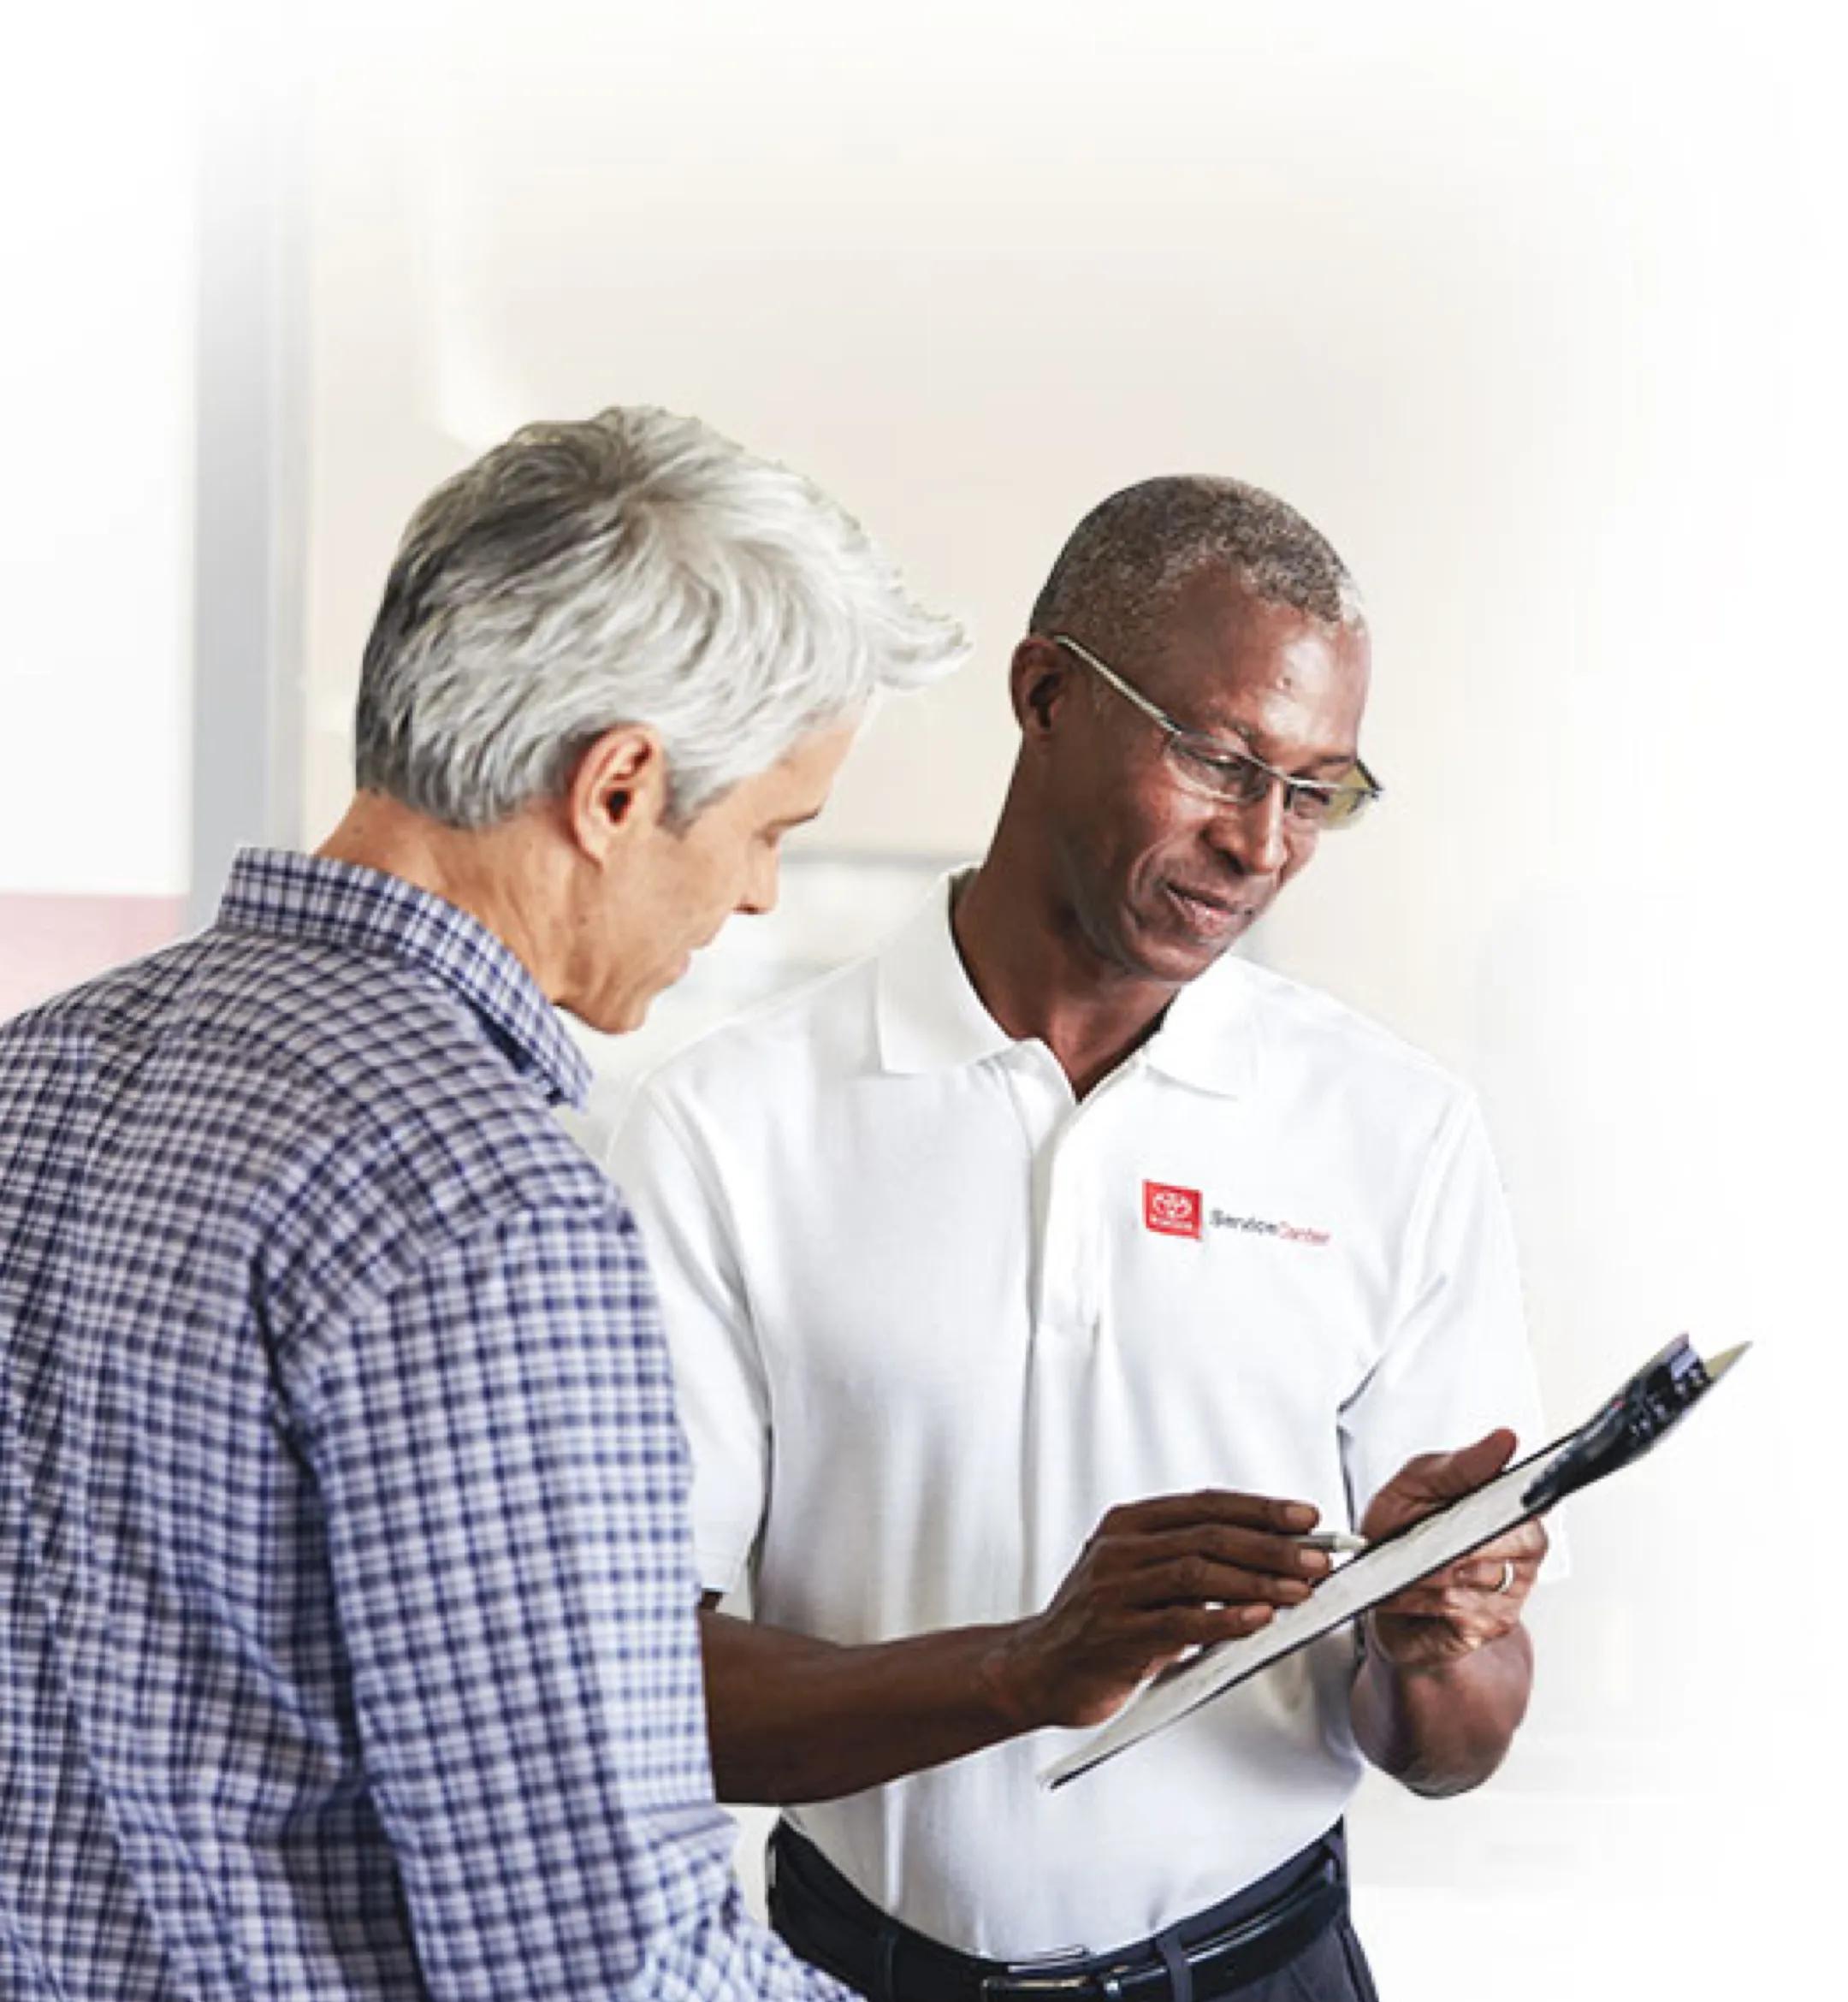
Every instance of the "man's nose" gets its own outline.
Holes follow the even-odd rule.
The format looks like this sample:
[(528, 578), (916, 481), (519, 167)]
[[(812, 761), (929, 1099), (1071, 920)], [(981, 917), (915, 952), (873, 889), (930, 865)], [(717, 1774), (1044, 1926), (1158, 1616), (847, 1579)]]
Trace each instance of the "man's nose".
[(1280, 873), (1288, 857), (1287, 819), (1282, 782), (1271, 779), (1258, 798), (1247, 803), (1229, 799), (1217, 803), (1211, 833), (1215, 844), (1247, 874), (1265, 877)]
[(754, 857), (748, 868), (743, 888), (735, 909), (740, 913), (747, 915), (766, 915), (773, 910), (778, 901), (779, 859), (779, 851), (772, 846)]

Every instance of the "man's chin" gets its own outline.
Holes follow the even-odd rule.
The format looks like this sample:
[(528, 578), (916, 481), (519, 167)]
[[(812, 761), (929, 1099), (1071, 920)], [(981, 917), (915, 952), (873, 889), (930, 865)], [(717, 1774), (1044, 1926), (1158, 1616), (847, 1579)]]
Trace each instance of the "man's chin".
[(643, 1026), (658, 990), (640, 995), (626, 994), (580, 1005), (566, 1001), (559, 1004), (589, 1029), (607, 1036), (632, 1033)]
[(1209, 945), (1192, 943), (1184, 947), (1173, 946), (1162, 952), (1149, 954), (1149, 969), (1152, 976), (1175, 986), (1183, 986), (1206, 973), (1231, 950), (1242, 933), (1230, 934)]
[(1148, 984), (1178, 990), (1204, 974), (1222, 958), (1241, 933), (1235, 933), (1211, 943), (1177, 938), (1170, 933), (1139, 929), (1127, 937), (1120, 937), (1108, 958), (1122, 970)]
[(1158, 921), (1137, 927), (1134, 941), (1138, 956), (1152, 976), (1181, 986), (1206, 972), (1247, 934), (1261, 913), (1242, 910), (1200, 923), (1176, 910), (1170, 898)]
[(567, 999), (560, 1004), (591, 1028), (605, 1034), (618, 1034), (633, 1032), (644, 1025), (654, 1003), (667, 990), (678, 983), (691, 968), (692, 952), (685, 950), (673, 967), (642, 990), (632, 987), (597, 998), (581, 1005)]

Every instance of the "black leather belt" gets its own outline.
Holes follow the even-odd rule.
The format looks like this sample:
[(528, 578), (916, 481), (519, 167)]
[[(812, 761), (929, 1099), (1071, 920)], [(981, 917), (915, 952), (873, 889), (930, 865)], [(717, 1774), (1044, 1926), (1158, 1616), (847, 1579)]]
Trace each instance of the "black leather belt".
[(961, 1953), (897, 1922), (864, 1898), (800, 1833), (779, 1822), (771, 1839), (769, 1906), (773, 1924), (794, 1951), (877, 2002), (1211, 2002), (1280, 1969), (1313, 1943), (1347, 1907), (1345, 1843), (1339, 1828), (1232, 1898), (1147, 1940), (1099, 1955), (1003, 1963)]

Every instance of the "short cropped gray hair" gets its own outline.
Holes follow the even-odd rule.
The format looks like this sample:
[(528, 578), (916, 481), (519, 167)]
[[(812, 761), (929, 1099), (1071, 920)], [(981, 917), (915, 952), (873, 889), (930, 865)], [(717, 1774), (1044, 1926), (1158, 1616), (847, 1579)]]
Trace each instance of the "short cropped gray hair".
[(672, 822), (681, 826), (741, 779), (773, 765), (807, 734), (856, 714), (880, 689), (921, 686), (956, 666), (967, 650), (958, 627), (913, 602), (888, 559), (838, 505), (794, 471), (750, 455), (697, 420), (643, 407), (609, 409), (586, 421), (530, 424), (438, 489), (415, 513), (398, 551), (364, 655), (356, 723), (357, 783), (454, 828), (483, 829), (564, 788), (583, 749), (607, 729), (628, 722), (654, 728), (664, 746)]
[(1172, 475), (1151, 479), (1112, 495), (1083, 518), (1062, 550), (1032, 610), (1030, 631), (1038, 634), (1063, 633), (1129, 657), (1152, 643), (1184, 586), (1201, 572), (1220, 571), (1261, 601), (1286, 605), (1328, 625), (1363, 625), (1363, 603), (1350, 574), (1327, 539), (1295, 510), (1263, 489), (1230, 478)]

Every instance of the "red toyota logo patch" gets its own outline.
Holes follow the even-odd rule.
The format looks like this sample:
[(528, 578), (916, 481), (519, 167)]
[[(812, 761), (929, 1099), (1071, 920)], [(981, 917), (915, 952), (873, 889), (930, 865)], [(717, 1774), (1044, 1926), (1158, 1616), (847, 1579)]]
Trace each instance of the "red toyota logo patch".
[(1146, 1181), (1143, 1183), (1145, 1225), (1154, 1233), (1199, 1240), (1202, 1234), (1202, 1203), (1201, 1192)]

